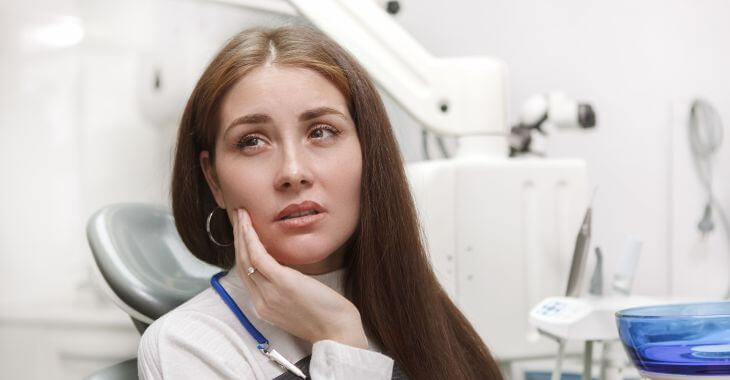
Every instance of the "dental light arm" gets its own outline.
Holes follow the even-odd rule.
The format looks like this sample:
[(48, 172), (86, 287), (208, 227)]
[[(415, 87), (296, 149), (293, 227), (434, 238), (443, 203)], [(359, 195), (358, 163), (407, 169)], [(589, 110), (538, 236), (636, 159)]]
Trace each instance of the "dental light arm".
[(543, 135), (547, 135), (546, 129), (560, 128), (564, 129), (571, 128), (587, 129), (596, 127), (596, 114), (591, 105), (586, 103), (580, 103), (559, 92), (553, 92), (548, 94), (532, 95), (525, 103), (519, 115), (519, 123), (511, 128), (509, 141), (510, 145), (510, 156), (513, 157), (518, 155), (531, 153), (542, 155), (542, 153), (532, 151), (532, 132), (536, 131)]
[(581, 103), (569, 98), (565, 94), (558, 92), (553, 92), (542, 95), (535, 95), (531, 97), (526, 101), (520, 114), (520, 124), (528, 126), (533, 126), (538, 130), (542, 124), (549, 123), (560, 128), (580, 128), (584, 129), (596, 127), (596, 118), (595, 113), (591, 105), (586, 103)]
[[(430, 54), (372, 0), (288, 0), (289, 4), (315, 26), (350, 52), (364, 67), (381, 88), (427, 129), (441, 135), (464, 136), (482, 136), (462, 144), (462, 154), (470, 143), (476, 143), (482, 154), (503, 155), (506, 150), (506, 124), (505, 65), (497, 60), (485, 57), (451, 58), (436, 58)], [(217, 1), (248, 8), (291, 14), (291, 10), (284, 1), (226, 0)]]

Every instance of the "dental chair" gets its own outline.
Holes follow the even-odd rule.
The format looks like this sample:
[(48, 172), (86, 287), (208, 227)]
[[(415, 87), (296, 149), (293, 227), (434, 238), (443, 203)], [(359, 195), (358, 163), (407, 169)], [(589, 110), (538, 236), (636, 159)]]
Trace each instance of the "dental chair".
[[(208, 287), (210, 277), (220, 269), (198, 260), (187, 250), (176, 230), (171, 212), (164, 207), (144, 204), (126, 203), (107, 206), (94, 213), (87, 224), (87, 237), (103, 286), (116, 305), (128, 314), (140, 335), (155, 320)], [(127, 380), (138, 379), (136, 357), (94, 373), (85, 380)]]

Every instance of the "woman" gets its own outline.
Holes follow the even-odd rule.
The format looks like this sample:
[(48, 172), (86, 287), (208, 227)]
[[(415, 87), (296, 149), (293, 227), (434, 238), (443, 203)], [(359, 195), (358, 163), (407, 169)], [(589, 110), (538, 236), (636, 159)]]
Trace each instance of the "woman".
[[(294, 363), (313, 379), (502, 379), (496, 364), (480, 337), (438, 284), (426, 254), (400, 154), (380, 97), (364, 70), (343, 49), (314, 29), (291, 26), (273, 29), (251, 29), (234, 36), (204, 71), (186, 106), (179, 131), (172, 186), (172, 205), (177, 228), (188, 249), (200, 260), (231, 271), (219, 280), (222, 288), (286, 362)], [(258, 336), (247, 331), (218, 290), (208, 289), (153, 323), (144, 334), (139, 351), (139, 367), (142, 378), (230, 378), (249, 379), (294, 378), (296, 370), (286, 371), (256, 349)]]

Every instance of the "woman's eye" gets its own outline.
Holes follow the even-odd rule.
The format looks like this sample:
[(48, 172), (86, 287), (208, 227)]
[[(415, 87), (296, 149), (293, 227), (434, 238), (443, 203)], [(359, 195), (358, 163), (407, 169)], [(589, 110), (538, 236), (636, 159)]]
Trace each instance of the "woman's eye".
[(255, 136), (247, 136), (242, 138), (238, 141), (237, 146), (240, 149), (250, 148), (253, 147), (257, 147), (261, 145), (260, 142), (262, 142), (262, 138)]
[(314, 129), (310, 135), (312, 137), (317, 139), (321, 139), (339, 134), (339, 130), (336, 129), (332, 127), (324, 125), (321, 125)]

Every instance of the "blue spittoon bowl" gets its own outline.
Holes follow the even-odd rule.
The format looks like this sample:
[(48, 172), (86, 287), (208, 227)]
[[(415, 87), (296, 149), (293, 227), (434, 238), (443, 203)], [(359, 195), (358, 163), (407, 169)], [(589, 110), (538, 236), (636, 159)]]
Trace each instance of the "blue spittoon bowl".
[(676, 378), (730, 378), (730, 302), (711, 302), (629, 308), (616, 313), (617, 322), (620, 338), (629, 356), (642, 375), (653, 379)]

